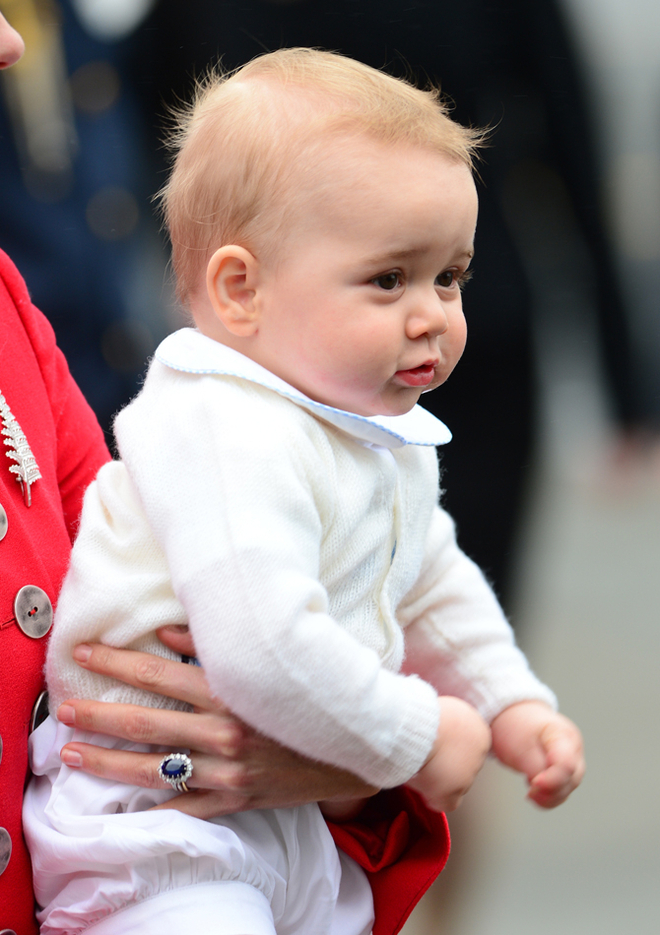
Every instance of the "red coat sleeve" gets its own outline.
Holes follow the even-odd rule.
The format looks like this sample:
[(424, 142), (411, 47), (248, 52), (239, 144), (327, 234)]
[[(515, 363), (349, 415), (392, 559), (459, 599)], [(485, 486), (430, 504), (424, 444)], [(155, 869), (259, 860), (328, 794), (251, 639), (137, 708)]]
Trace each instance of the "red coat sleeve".
[(3, 745), (0, 763), (0, 824), (12, 842), (7, 868), (0, 875), (0, 928), (28, 935), (36, 935), (30, 865), (21, 830), (22, 793), (27, 773), (27, 741), (32, 706), (42, 686), (46, 638), (32, 640), (21, 631), (14, 618), (14, 598), (21, 587), (32, 584), (44, 590), (54, 605), (68, 564), (70, 549), (85, 488), (109, 457), (100, 427), (71, 377), (47, 319), (31, 304), (25, 284), (7, 256), (0, 251), (0, 391), (34, 454), (41, 476), (32, 487), (32, 505), (27, 508), (18, 483), (9, 469), (13, 462), (5, 456), (8, 449), (0, 443), (0, 503), (7, 516), (6, 534), (0, 542), (0, 678), (3, 694), (0, 709), (0, 735)]
[[(11, 303), (16, 309), (39, 370), (48, 399), (55, 440), (56, 477), (69, 536), (73, 539), (82, 503), (82, 497), (87, 486), (95, 476), (99, 468), (109, 457), (103, 434), (94, 414), (70, 374), (64, 356), (57, 346), (53, 330), (49, 322), (32, 304), (24, 281), (7, 256), (0, 250), (0, 273)], [(11, 348), (4, 346), (1, 355), (11, 361), (16, 360)], [(0, 391), (4, 385), (0, 379)]]

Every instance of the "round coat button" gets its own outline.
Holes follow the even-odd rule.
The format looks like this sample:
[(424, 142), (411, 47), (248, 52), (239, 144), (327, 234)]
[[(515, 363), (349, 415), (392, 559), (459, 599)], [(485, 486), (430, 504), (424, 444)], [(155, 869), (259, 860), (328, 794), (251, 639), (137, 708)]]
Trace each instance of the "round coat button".
[(0, 874), (2, 874), (8, 865), (11, 856), (12, 848), (12, 843), (11, 838), (8, 832), (4, 827), (0, 827)]
[(16, 933), (12, 930), (8, 929), (4, 929), (0, 931), (0, 935), (16, 935)]
[[(0, 541), (4, 538), (7, 532), (8, 525), (8, 521), (6, 513), (4, 508), (0, 503)], [(1, 931), (0, 935), (2, 935)]]
[(14, 616), (19, 626), (25, 635), (34, 639), (42, 638), (51, 628), (53, 619), (53, 609), (47, 594), (41, 588), (27, 584), (19, 590), (14, 600)]

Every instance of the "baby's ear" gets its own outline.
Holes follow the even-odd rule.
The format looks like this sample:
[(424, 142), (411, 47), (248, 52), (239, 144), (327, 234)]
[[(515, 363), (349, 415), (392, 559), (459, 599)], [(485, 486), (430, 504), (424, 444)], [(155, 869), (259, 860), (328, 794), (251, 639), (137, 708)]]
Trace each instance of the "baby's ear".
[(245, 248), (235, 245), (225, 245), (217, 250), (208, 262), (206, 279), (208, 295), (216, 316), (229, 332), (238, 337), (249, 337), (256, 333), (258, 323), (254, 300), (255, 294), (253, 283), (255, 278), (257, 262), (254, 256)]

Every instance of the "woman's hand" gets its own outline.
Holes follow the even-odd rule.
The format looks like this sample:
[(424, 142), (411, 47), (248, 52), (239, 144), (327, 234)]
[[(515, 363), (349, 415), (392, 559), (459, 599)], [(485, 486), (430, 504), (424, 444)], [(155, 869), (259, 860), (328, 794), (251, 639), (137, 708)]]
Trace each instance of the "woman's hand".
[[(75, 661), (84, 668), (191, 705), (195, 713), (83, 700), (69, 700), (58, 709), (57, 716), (63, 723), (87, 731), (97, 732), (139, 743), (189, 750), (195, 768), (187, 792), (158, 807), (174, 808), (202, 819), (257, 808), (289, 807), (321, 800), (342, 800), (373, 795), (377, 790), (349, 772), (310, 760), (268, 738), (234, 716), (221, 702), (211, 696), (202, 668), (150, 655), (96, 644), (77, 648), (74, 652)], [(62, 747), (61, 758), (67, 765), (107, 779), (148, 788), (164, 788), (157, 771), (163, 753), (142, 753), (114, 750), (76, 742)], [(181, 655), (195, 655), (187, 628), (167, 627), (158, 632), (162, 642)]]

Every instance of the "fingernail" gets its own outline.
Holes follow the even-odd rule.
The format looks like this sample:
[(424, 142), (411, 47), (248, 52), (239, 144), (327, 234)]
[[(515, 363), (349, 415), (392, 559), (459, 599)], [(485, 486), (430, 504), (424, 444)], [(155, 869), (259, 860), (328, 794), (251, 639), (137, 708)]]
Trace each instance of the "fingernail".
[(83, 663), (87, 662), (91, 656), (92, 650), (91, 646), (84, 644), (80, 644), (74, 648), (72, 655), (74, 659), (78, 662)]
[(65, 747), (61, 750), (60, 755), (61, 759), (64, 764), (72, 768), (80, 768), (82, 765), (82, 757), (80, 753), (68, 749)]
[(66, 725), (71, 726), (75, 726), (75, 710), (71, 705), (63, 704), (58, 709), (56, 718)]

